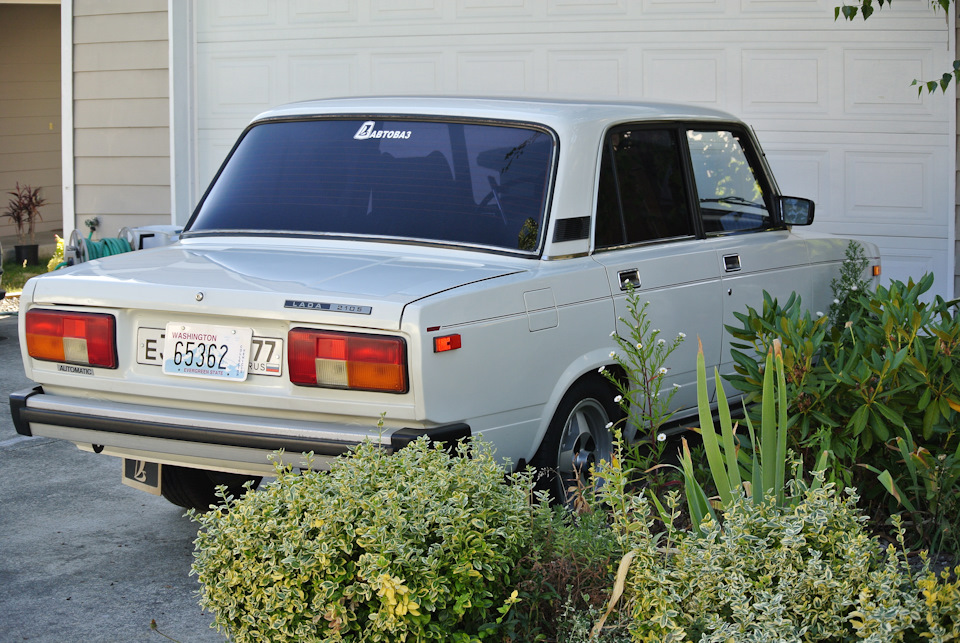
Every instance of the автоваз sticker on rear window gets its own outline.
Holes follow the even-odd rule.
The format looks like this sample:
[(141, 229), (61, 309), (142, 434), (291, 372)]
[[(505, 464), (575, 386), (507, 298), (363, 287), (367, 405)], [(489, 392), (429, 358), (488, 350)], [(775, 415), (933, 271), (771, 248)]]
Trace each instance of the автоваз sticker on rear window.
[(410, 139), (412, 132), (408, 130), (376, 130), (376, 121), (366, 121), (361, 126), (354, 136), (354, 139), (360, 140), (385, 138), (392, 139)]

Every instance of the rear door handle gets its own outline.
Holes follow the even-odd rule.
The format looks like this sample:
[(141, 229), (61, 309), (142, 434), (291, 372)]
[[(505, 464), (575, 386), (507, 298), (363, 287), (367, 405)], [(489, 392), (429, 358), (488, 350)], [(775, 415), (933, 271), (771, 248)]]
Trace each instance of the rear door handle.
[(625, 291), (631, 287), (635, 289), (639, 288), (641, 284), (638, 269), (630, 269), (628, 270), (623, 270), (618, 272), (618, 276), (620, 285), (620, 290)]
[(732, 255), (727, 255), (723, 256), (724, 267), (726, 272), (735, 272), (741, 270), (741, 263), (739, 254), (734, 254)]

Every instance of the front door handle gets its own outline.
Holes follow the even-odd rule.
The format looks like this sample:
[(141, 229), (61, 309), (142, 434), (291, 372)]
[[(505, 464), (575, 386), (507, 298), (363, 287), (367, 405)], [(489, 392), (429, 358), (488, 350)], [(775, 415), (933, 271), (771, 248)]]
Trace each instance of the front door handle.
[(741, 270), (741, 263), (739, 254), (732, 254), (723, 256), (724, 267), (726, 272), (735, 272)]
[(630, 269), (628, 270), (623, 270), (618, 272), (618, 276), (620, 285), (620, 290), (625, 292), (629, 288), (636, 289), (640, 287), (641, 283), (638, 269)]

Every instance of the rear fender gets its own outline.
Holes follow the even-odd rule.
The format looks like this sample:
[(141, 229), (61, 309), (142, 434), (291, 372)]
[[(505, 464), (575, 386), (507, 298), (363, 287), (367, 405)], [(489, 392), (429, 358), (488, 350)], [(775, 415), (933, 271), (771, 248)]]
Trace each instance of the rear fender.
[[(623, 372), (611, 359), (609, 350), (597, 349), (582, 356), (568, 366), (559, 377), (544, 407), (544, 411), (536, 434), (536, 438), (530, 446), (530, 450), (525, 457), (528, 462), (537, 451), (546, 433), (550, 423), (565, 394), (571, 389), (576, 382), (584, 378), (596, 377), (606, 382), (606, 378), (600, 371), (601, 367), (605, 368), (616, 368)], [(610, 385), (610, 397), (617, 395), (615, 389)]]

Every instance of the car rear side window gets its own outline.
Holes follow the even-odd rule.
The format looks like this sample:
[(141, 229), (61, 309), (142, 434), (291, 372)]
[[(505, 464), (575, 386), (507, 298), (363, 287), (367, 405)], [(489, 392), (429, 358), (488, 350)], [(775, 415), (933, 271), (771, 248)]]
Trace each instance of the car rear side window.
[(401, 120), (322, 119), (261, 123), (251, 128), (236, 147), (188, 226), (188, 232), (279, 232), (396, 238), (492, 247), (533, 253), (539, 248), (555, 151), (553, 134), (536, 127), (457, 122)]
[(754, 164), (755, 159), (743, 141), (742, 135), (730, 130), (692, 130), (687, 130), (687, 137), (700, 206), (701, 215), (705, 233), (710, 234), (763, 230), (774, 226), (774, 220), (765, 199), (765, 195)]
[(598, 248), (640, 243), (694, 235), (694, 231), (685, 189), (682, 154), (676, 129), (643, 128), (618, 130), (611, 133), (604, 150), (599, 183), (596, 242)]

